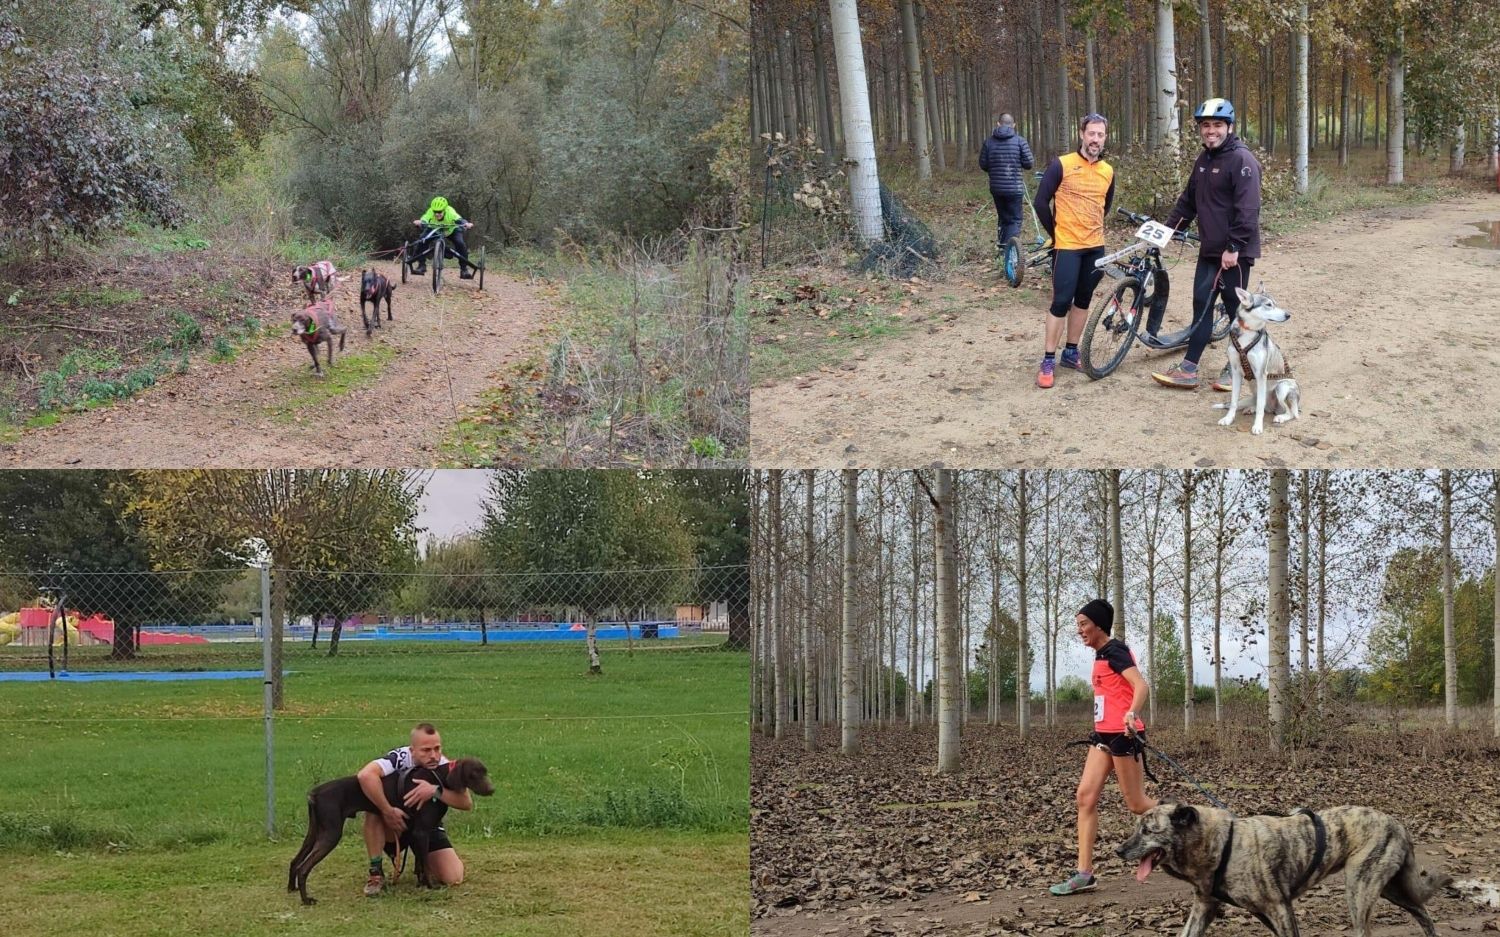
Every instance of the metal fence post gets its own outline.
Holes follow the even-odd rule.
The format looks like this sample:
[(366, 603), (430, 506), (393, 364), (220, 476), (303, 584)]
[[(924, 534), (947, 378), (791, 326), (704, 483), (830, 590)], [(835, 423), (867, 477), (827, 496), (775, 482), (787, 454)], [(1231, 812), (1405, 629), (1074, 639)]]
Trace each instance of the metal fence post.
[(261, 636), (263, 651), (263, 705), (265, 764), (266, 810), (266, 831), (268, 838), (274, 838), (275, 805), (273, 755), (273, 664), (271, 634), (272, 623), (271, 610), (270, 570), (269, 564), (263, 564), (260, 570), (261, 598)]

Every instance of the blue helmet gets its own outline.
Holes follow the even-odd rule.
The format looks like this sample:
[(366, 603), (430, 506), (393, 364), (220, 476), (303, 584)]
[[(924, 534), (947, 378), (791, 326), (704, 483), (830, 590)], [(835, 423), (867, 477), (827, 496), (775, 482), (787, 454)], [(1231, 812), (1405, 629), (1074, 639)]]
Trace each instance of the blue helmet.
[(1235, 120), (1235, 113), (1232, 103), (1226, 99), (1220, 98), (1211, 98), (1204, 101), (1195, 111), (1193, 115), (1195, 121), (1207, 119), (1218, 119), (1233, 124)]

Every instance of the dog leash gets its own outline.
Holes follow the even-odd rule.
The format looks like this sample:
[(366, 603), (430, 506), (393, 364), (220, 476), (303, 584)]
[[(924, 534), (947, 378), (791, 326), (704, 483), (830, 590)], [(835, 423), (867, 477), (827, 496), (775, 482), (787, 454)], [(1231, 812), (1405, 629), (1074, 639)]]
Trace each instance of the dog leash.
[(1212, 794), (1180, 765), (1174, 760), (1156, 748), (1137, 736), (1138, 743), (1146, 750), (1158, 756), (1185, 778), (1214, 805), (1229, 812), (1233, 815), (1232, 809)]

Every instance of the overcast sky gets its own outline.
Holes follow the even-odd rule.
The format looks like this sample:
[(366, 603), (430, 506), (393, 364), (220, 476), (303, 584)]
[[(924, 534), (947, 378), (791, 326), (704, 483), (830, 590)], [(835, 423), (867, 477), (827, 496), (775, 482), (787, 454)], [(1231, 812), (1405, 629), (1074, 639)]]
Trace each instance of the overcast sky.
[(449, 539), (467, 531), (477, 530), (482, 523), (484, 502), (491, 475), (486, 470), (437, 470), (431, 472), (421, 503), (421, 508), (417, 521), (425, 530), (420, 537), (424, 551), (431, 539)]

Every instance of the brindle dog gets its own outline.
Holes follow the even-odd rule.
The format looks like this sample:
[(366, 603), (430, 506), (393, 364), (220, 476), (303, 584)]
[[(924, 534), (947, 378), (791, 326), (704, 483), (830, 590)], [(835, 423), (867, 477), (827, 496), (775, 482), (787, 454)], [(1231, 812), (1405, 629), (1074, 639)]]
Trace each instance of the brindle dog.
[(1354, 937), (1368, 937), (1376, 898), (1383, 897), (1410, 913), (1428, 937), (1436, 937), (1435, 926), (1424, 905), (1450, 881), (1447, 875), (1426, 869), (1416, 856), (1408, 833), (1398, 821), (1371, 808), (1339, 805), (1316, 814), (1306, 809), (1285, 817), (1263, 816), (1237, 818), (1223, 809), (1164, 803), (1142, 815), (1132, 836), (1115, 851), (1125, 860), (1140, 862), (1136, 878), (1143, 883), (1155, 867), (1192, 885), (1197, 893), (1181, 937), (1201, 937), (1226, 903), (1249, 911), (1279, 937), (1299, 937), (1293, 901), (1328, 876), (1344, 870)]
[(339, 325), (335, 317), (332, 300), (323, 300), (292, 314), (293, 334), (304, 342), (312, 358), (315, 372), (322, 375), (317, 349), (320, 344), (326, 344), (328, 365), (331, 369), (333, 358), (333, 337), (338, 336), (339, 350), (343, 351), (347, 329)]

